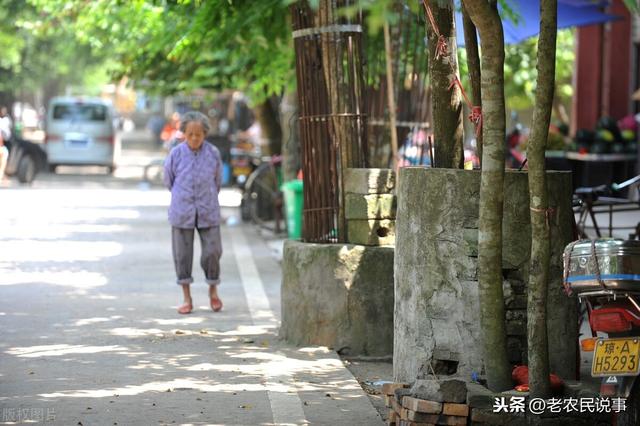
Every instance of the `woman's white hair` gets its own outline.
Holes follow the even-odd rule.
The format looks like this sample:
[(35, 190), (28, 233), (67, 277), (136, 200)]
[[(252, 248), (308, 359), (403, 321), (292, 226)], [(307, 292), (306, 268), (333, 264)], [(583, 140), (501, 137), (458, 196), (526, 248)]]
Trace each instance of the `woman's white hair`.
[(209, 133), (211, 126), (207, 116), (202, 113), (198, 111), (190, 111), (186, 113), (181, 117), (180, 127), (180, 131), (185, 132), (188, 123), (193, 122), (197, 122), (201, 124), (203, 128), (205, 135)]

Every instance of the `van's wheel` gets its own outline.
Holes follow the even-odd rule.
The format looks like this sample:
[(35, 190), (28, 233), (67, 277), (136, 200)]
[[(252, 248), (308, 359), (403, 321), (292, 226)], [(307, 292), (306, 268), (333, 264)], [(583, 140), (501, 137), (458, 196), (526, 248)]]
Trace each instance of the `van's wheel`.
[(24, 183), (31, 183), (34, 179), (37, 172), (36, 163), (31, 155), (23, 155), (19, 163), (17, 171), (17, 175), (19, 182)]
[(57, 165), (53, 164), (49, 164), (48, 167), (49, 173), (50, 173), (54, 174), (56, 171)]
[(633, 426), (640, 425), (640, 381), (636, 380), (632, 389), (628, 397), (625, 402), (625, 411), (621, 412), (617, 414), (615, 424), (618, 426)]
[(116, 169), (116, 166), (108, 166), (107, 169), (107, 174), (109, 175), (113, 175)]

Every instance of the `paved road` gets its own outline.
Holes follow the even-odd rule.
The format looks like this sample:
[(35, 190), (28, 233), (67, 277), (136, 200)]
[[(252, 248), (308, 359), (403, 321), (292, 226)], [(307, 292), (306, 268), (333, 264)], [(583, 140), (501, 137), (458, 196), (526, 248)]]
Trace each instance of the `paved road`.
[(126, 141), (122, 166), (113, 178), (102, 174), (101, 169), (61, 169), (59, 175), (41, 175), (31, 188), (13, 184), (0, 191), (0, 424), (31, 422), (62, 425), (196, 425), (329, 424), (374, 425), (383, 423), (371, 403), (335, 353), (324, 348), (293, 348), (278, 340), (281, 270), (268, 245), (253, 228), (236, 223), (236, 192), (223, 192), (223, 216), (229, 221), (222, 228), (224, 250), (220, 293), (226, 308), (215, 314), (208, 308), (203, 273), (194, 268), (194, 313), (185, 317), (176, 314), (181, 292), (174, 282), (166, 209), (170, 194), (160, 187), (140, 185), (141, 166), (162, 154), (151, 150), (139, 138)]

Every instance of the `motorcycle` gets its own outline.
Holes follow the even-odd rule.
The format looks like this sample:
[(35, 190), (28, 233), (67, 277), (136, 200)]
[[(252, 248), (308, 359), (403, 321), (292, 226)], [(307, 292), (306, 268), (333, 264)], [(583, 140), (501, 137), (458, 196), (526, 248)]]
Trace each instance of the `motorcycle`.
[(600, 378), (600, 396), (610, 398), (626, 398), (626, 410), (616, 414), (616, 425), (640, 425), (640, 380), (637, 380), (640, 370), (640, 240), (604, 239), (575, 241), (566, 247), (564, 253), (564, 282), (567, 293), (575, 293), (586, 309), (592, 337), (581, 340), (580, 344), (583, 352), (593, 352), (593, 359), (591, 367), (591, 377)]
[(14, 138), (9, 141), (5, 141), (9, 154), (8, 160), (5, 172), (8, 176), (16, 176), (19, 182), (28, 184), (32, 183), (38, 173), (46, 169), (47, 163), (47, 157), (45, 152), (39, 144), (18, 138)]
[(259, 163), (259, 148), (255, 147), (253, 143), (245, 140), (235, 140), (232, 144), (230, 151), (230, 157), (231, 179), (233, 183), (237, 185), (240, 189), (244, 189), (245, 184), (249, 176), (257, 167)]

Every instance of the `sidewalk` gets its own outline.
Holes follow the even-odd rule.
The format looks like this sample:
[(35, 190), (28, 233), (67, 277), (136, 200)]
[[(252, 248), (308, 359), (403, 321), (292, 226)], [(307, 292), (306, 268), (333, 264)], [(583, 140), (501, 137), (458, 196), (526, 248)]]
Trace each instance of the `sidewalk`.
[[(241, 224), (221, 227), (225, 253), (222, 259), (223, 283), (220, 290), (225, 306), (221, 313), (213, 314), (207, 305), (206, 290), (196, 261), (194, 267), (194, 314), (182, 317), (175, 312), (180, 292), (174, 281), (165, 208), (166, 191), (109, 190), (108, 196), (89, 188), (52, 194), (56, 189), (22, 191), (18, 189), (4, 192), (9, 207), (1, 219), (13, 225), (0, 231), (0, 301), (0, 328), (4, 333), (0, 345), (0, 424), (31, 421), (54, 425), (196, 425), (323, 424), (375, 425), (383, 422), (362, 389), (335, 353), (324, 348), (294, 348), (277, 339), (280, 308), (280, 268), (269, 249), (253, 228)], [(45, 193), (60, 204), (45, 214), (21, 218), (26, 196), (41, 199)], [(114, 205), (103, 206), (107, 197)]]

